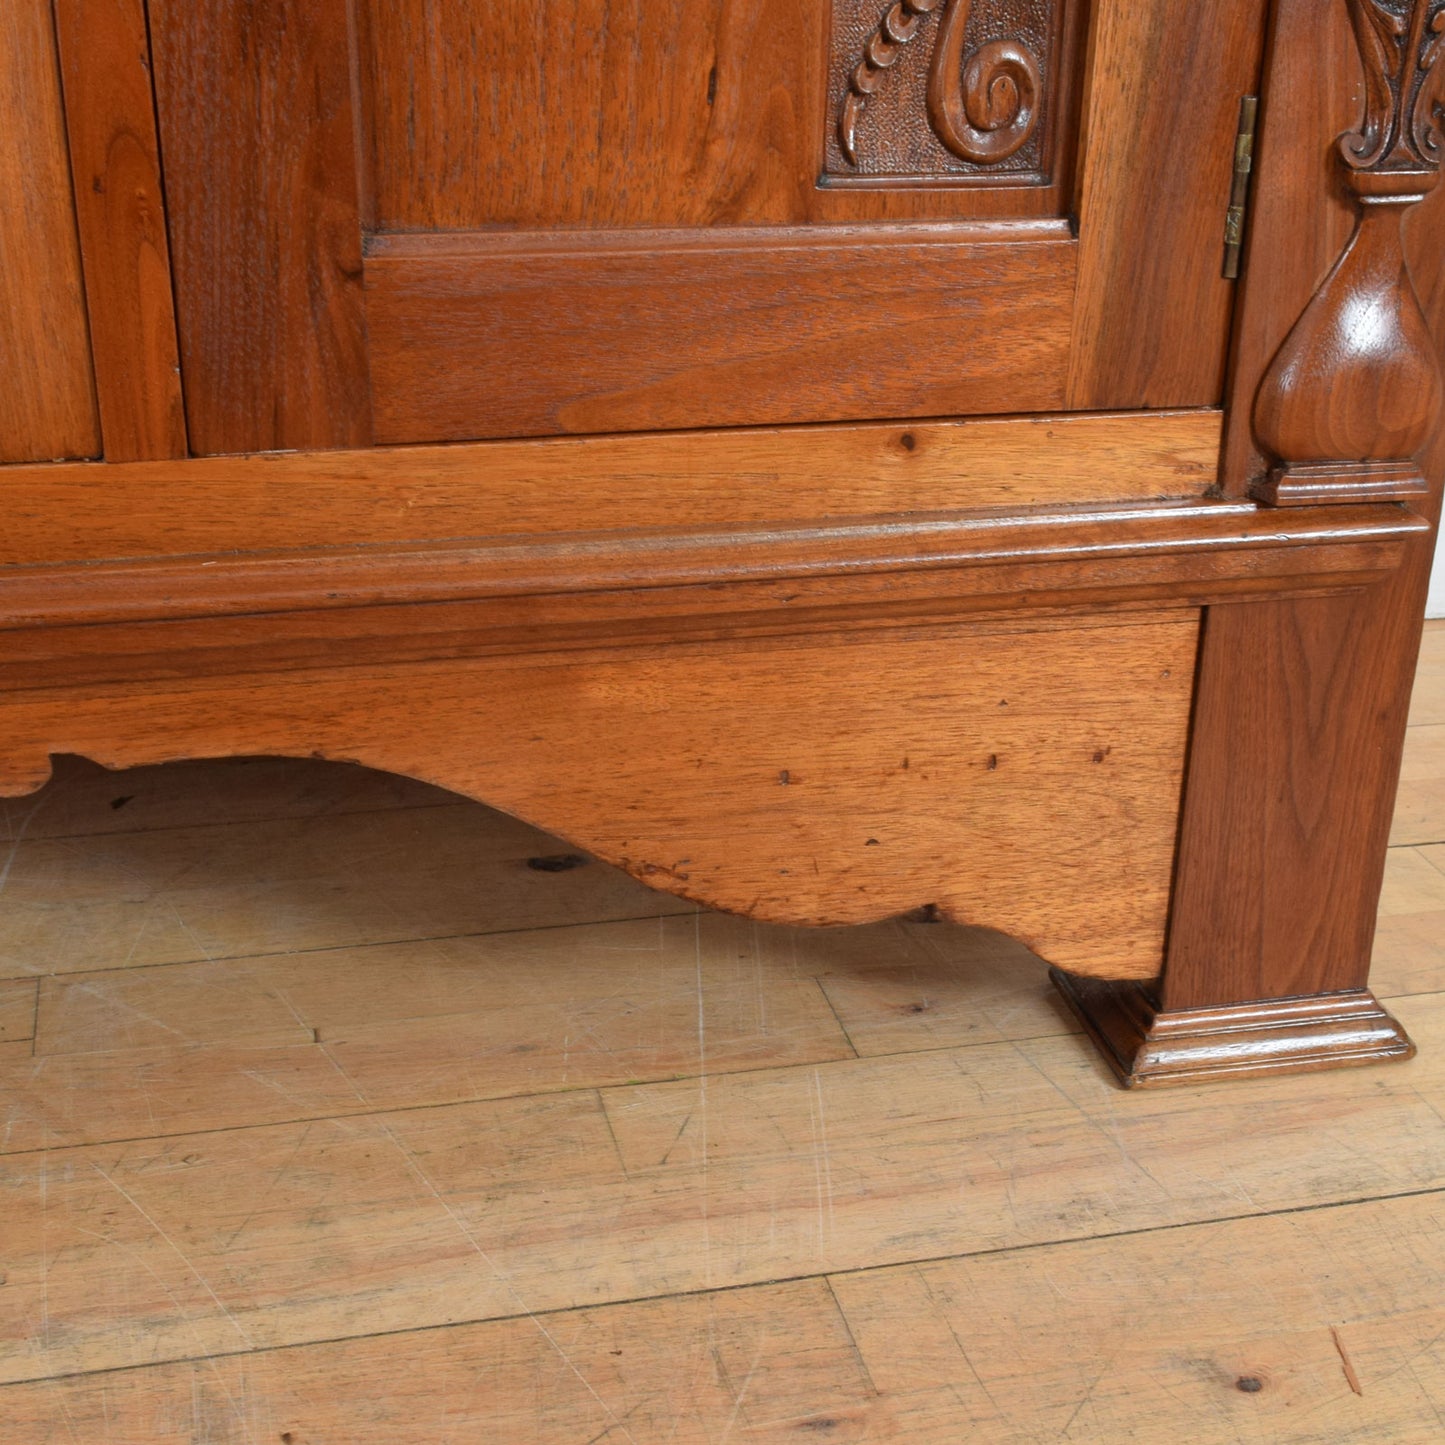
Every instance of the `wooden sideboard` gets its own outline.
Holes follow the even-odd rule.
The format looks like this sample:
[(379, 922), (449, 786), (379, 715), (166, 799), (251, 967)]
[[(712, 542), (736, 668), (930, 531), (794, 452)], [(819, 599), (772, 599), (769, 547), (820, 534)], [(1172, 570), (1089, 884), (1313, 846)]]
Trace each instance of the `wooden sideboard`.
[(57, 753), (117, 766), (261, 752), (352, 760), (452, 787), (563, 836), (660, 889), (765, 920), (841, 926), (911, 911), (1005, 930), (1035, 948), (1123, 1081), (1138, 1085), (1407, 1057), (1413, 1046), (1367, 990), (1368, 961), (1445, 462), (1437, 339), (1445, 336), (1444, 0), (622, 0), (10, 0), (0, 24), (0, 794), (40, 788)]

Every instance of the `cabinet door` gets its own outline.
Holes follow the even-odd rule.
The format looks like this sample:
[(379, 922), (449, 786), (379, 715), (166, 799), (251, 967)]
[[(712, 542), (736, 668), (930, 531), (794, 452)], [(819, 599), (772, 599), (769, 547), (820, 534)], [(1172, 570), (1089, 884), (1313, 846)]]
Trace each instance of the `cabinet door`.
[(0, 390), (0, 464), (93, 455), (100, 447), (70, 179), (66, 159), (66, 125), (56, 67), (55, 37), (49, 0), (8, 0), (0, 10), (0, 114), (5, 130), (0, 149)]
[(1237, 113), (1258, 69), (1262, 7), (1248, 0), (789, 0), (225, 0), (150, 0), (151, 32), (191, 446), (201, 452), (824, 421), (1213, 404), (1220, 402), (1231, 291), (1220, 270)]

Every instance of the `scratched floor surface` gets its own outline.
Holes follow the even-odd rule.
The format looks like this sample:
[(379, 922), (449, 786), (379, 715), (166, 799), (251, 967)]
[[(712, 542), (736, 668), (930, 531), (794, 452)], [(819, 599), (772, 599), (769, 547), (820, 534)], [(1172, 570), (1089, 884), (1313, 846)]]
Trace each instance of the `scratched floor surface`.
[(37, 1445), (366, 1445), (839, 1442), (1421, 1442), (1445, 1440), (1445, 623), (1426, 634), (1377, 942), (1374, 982), (1422, 1046), (1410, 1065), (1129, 1096), (1114, 1088), (1054, 1002), (1038, 963), (1004, 938), (924, 923), (822, 933), (756, 926), (667, 900), (515, 821), (411, 782), (336, 766), (257, 760), (111, 773), (68, 759), (47, 791), (0, 808), (0, 1440)]

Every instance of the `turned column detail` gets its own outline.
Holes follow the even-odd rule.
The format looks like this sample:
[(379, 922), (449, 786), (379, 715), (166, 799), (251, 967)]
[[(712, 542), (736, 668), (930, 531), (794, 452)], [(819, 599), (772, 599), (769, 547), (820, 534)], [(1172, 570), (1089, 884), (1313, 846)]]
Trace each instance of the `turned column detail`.
[(1442, 383), (1437, 350), (1406, 265), (1402, 228), (1406, 212), (1436, 185), (1440, 171), (1443, 68), (1437, 64), (1445, 44), (1445, 5), (1438, 0), (1412, 0), (1403, 8), (1377, 0), (1346, 0), (1365, 69), (1365, 112), (1360, 128), (1338, 137), (1338, 152), (1344, 181), (1359, 214), (1346, 248), (1287, 336), (1262, 380), (1253, 412), (1254, 434), (1273, 466), (1252, 491), (1257, 499), (1275, 505), (1372, 500), (1404, 500), (1428, 492), (1417, 458), (1431, 438), (1441, 409)]

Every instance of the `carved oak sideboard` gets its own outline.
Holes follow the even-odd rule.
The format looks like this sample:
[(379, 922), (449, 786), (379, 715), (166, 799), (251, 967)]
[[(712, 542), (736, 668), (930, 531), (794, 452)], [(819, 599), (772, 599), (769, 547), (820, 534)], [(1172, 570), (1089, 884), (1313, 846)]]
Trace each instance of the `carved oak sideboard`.
[(451, 787), (562, 835), (660, 889), (769, 921), (839, 926), (915, 911), (1004, 930), (1035, 948), (1123, 1081), (1137, 1084), (1408, 1057), (1412, 1045), (1367, 989), (1368, 961), (1445, 460), (1436, 340), (1445, 334), (1445, 204), (1435, 186), (1445, 125), (1444, 0), (575, 0), (9, 0), (0, 18), (0, 794), (38, 789), (64, 752), (112, 766), (259, 752), (351, 760)]

